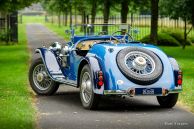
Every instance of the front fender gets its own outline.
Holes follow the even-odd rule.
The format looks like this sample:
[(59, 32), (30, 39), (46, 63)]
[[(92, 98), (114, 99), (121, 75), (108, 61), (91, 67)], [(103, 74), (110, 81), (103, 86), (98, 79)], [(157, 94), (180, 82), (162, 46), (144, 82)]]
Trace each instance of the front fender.
[(35, 52), (40, 54), (43, 62), (47, 71), (47, 72), (51, 79), (53, 79), (55, 81), (64, 83), (65, 79), (65, 78), (62, 72), (61, 67), (60, 67), (58, 62), (53, 52), (45, 48), (39, 48), (35, 50)]

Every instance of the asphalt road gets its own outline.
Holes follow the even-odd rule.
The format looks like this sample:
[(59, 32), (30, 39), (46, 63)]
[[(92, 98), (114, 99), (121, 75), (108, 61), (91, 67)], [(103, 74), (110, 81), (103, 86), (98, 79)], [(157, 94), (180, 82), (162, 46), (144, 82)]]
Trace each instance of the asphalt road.
[[(44, 129), (194, 129), (194, 115), (191, 113), (177, 106), (171, 109), (166, 109), (160, 108), (155, 97), (135, 97), (133, 98), (127, 97), (124, 99), (120, 97), (102, 97), (99, 107), (99, 109), (94, 111), (86, 110), (82, 108), (79, 96), (79, 89), (74, 88), (66, 85), (62, 85), (54, 96), (36, 96), (37, 100), (36, 104), (38, 111), (38, 127)], [(39, 24), (27, 24), (27, 31), (29, 47), (33, 52), (34, 48), (40, 47), (44, 44), (46, 46), (54, 41), (63, 42), (63, 39), (59, 37), (55, 34), (43, 26)]]

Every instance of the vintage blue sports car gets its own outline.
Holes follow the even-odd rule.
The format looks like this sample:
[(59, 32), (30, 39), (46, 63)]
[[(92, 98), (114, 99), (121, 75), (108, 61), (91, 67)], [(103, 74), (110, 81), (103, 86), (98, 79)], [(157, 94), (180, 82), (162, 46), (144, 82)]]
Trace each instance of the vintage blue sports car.
[[(131, 35), (131, 31), (128, 25), (115, 25), (105, 24), (103, 25), (94, 25), (72, 26), (70, 30), (65, 32), (71, 34), (71, 39), (69, 42), (61, 44), (57, 42), (53, 43), (49, 48), (41, 47), (43, 48), (37, 48), (35, 52), (41, 56), (32, 62), (29, 72), (29, 79), (31, 87), (38, 95), (51, 95), (56, 92), (60, 84), (65, 84), (79, 88), (80, 88), (80, 97), (83, 107), (87, 109), (92, 109), (96, 108), (102, 95), (117, 95), (121, 96), (126, 95), (131, 96), (150, 96), (148, 95), (156, 96), (159, 103), (162, 107), (171, 108), (177, 103), (178, 95), (182, 90), (182, 73), (175, 59), (166, 55), (161, 49), (156, 46), (134, 41)], [(80, 28), (85, 32), (84, 36), (75, 35), (76, 26)], [(113, 26), (118, 26), (117, 31), (109, 28)], [(96, 34), (94, 33), (101, 30), (104, 30)], [(113, 33), (109, 34), (111, 31), (115, 31)], [(105, 26), (109, 26), (106, 29)]]

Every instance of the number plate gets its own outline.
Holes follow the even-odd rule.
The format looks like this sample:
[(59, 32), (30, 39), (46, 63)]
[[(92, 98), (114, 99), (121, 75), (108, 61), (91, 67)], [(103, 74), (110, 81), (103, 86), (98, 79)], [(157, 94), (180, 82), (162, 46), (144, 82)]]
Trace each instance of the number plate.
[(158, 95), (162, 94), (162, 88), (136, 88), (135, 91), (135, 95)]

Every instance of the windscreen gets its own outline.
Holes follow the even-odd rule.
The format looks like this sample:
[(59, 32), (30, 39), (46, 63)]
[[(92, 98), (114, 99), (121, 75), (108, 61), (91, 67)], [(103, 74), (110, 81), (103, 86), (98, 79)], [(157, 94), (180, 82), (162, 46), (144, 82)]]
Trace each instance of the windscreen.
[(118, 34), (123, 36), (124, 32), (128, 32), (129, 34), (130, 30), (130, 26), (127, 24), (78, 24), (73, 26), (74, 32), (76, 36), (87, 36), (91, 35), (95, 36), (100, 35), (111, 35), (115, 32), (118, 31), (122, 31), (122, 33)]

